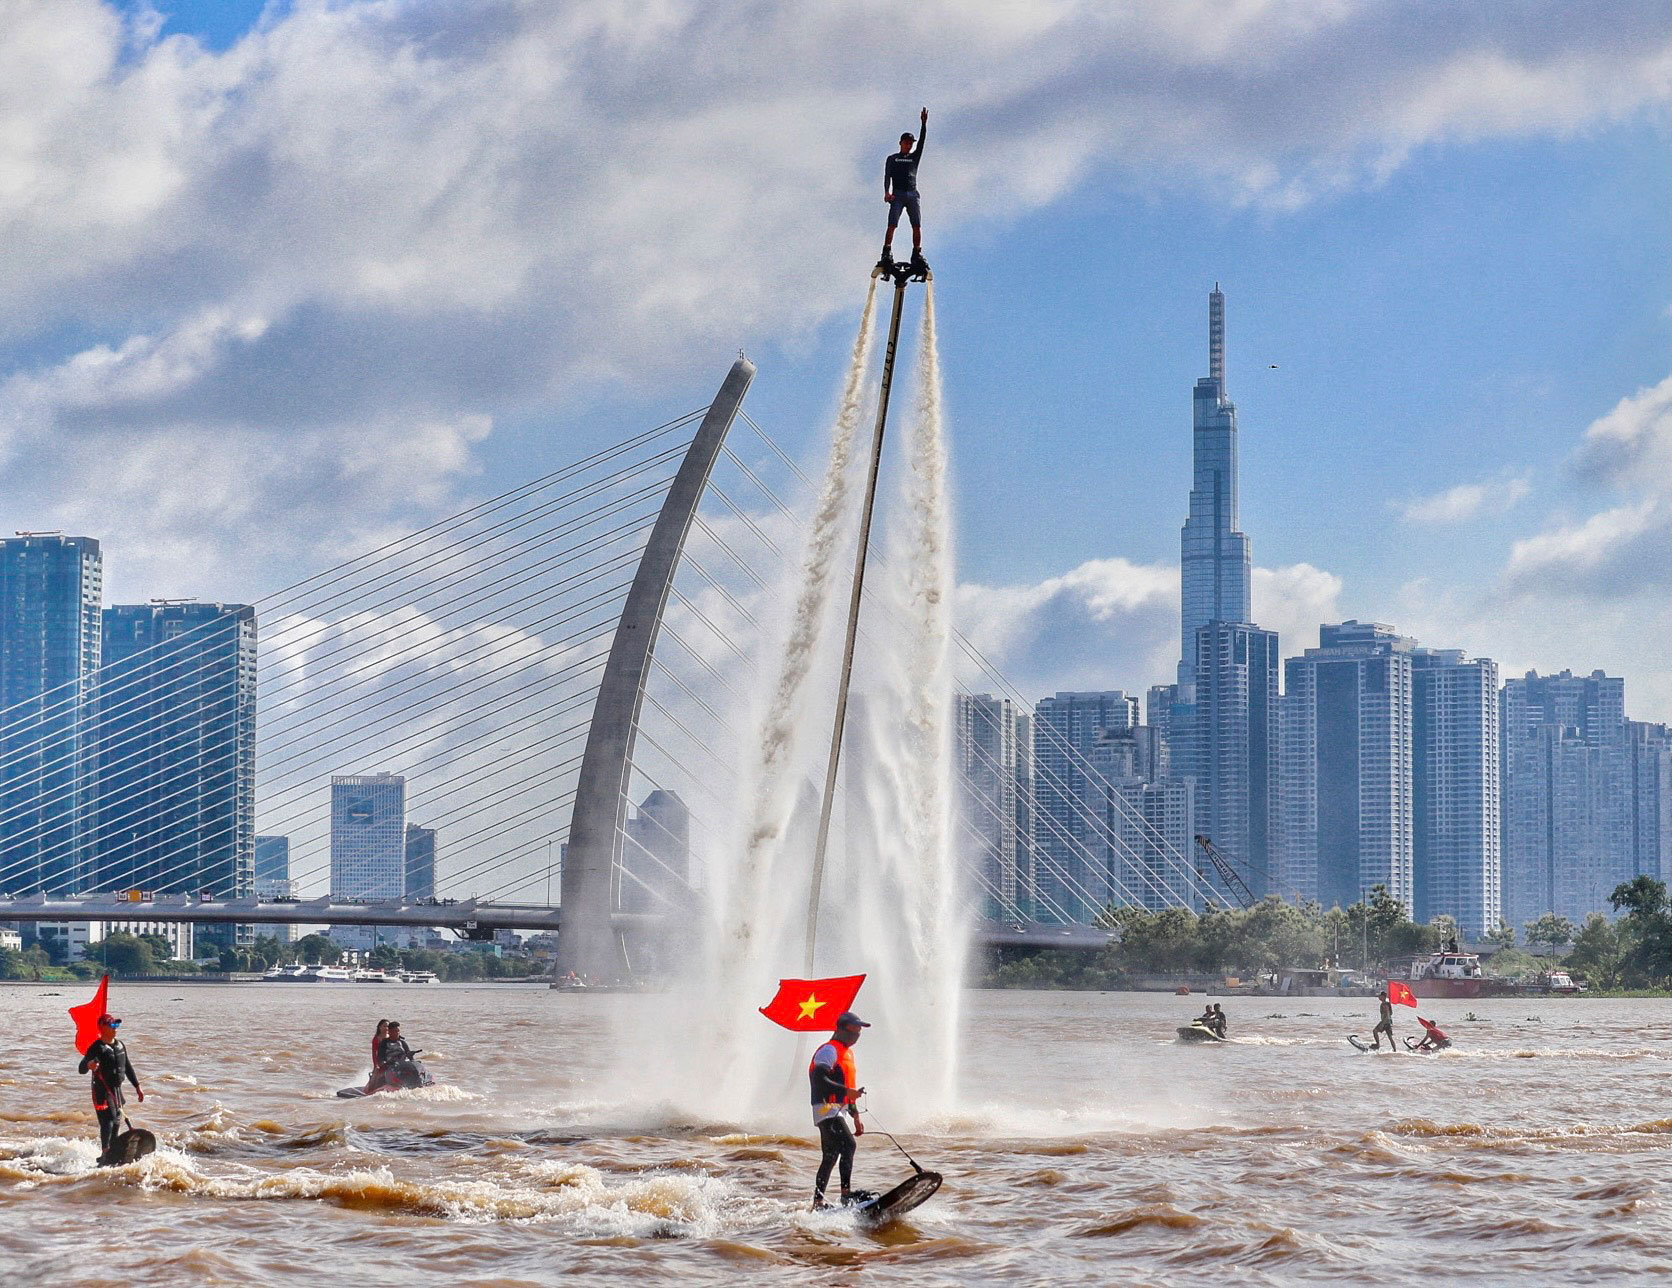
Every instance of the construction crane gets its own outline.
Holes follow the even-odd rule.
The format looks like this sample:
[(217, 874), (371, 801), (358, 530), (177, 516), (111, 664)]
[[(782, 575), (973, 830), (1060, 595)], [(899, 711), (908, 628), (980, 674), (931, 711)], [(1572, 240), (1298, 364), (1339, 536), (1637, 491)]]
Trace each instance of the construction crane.
[[(1197, 834), (1194, 839), (1216, 871), (1224, 885), (1245, 909), (1253, 906), (1257, 902), (1250, 888), (1233, 866), (1227, 856), (1205, 835)], [(1206, 876), (1198, 865), (1198, 874)]]

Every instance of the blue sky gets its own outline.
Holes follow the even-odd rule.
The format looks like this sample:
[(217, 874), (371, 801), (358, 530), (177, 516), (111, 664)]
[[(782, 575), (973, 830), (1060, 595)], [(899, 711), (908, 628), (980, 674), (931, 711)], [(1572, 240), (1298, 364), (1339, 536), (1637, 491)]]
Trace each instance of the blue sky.
[[(316, 533), (334, 511), (307, 509), (345, 444), (437, 425), (402, 473), (367, 470), (355, 489), (384, 508), (329, 532), (320, 550), (425, 516), (527, 473), (558, 444), (572, 451), (704, 400), (740, 344), (761, 362), (752, 412), (797, 449), (816, 452), (882, 220), (873, 172), (922, 99), (933, 112), (922, 178), (953, 428), (965, 625), (1031, 687), (1166, 680), (1168, 590), (1188, 488), (1190, 385), (1205, 369), (1205, 295), (1216, 279), (1229, 296), (1229, 384), (1243, 427), (1243, 522), (1266, 580), (1255, 610), (1297, 652), (1322, 613), (1374, 617), (1518, 667), (1623, 670), (1634, 714), (1672, 719), (1672, 676), (1647, 641), (1672, 626), (1658, 588), (1632, 572), (1672, 554), (1664, 398), (1627, 408), (1625, 464), (1588, 465), (1587, 427), (1670, 373), (1672, 15), (1658, 4), (1532, 5), (1522, 12), (1428, 4), (1138, 3), (1113, 17), (1067, 2), (968, 12), (928, 3), (884, 22), (864, 4), (794, 12), (740, 4), (729, 20), (690, 6), (402, 3), (274, 5), (162, 2), (160, 29), (147, 33), (142, 9), (65, 0), (51, 39), (124, 51), (108, 67), (44, 76), (36, 97), (82, 105), (83, 132), (49, 130), (23, 164), (87, 178), (33, 183), (47, 198), (14, 211), (35, 266), (0, 277), (0, 399), (14, 424), (150, 479), (158, 456), (213, 442), (219, 518), (154, 539), (171, 509), (38, 466), (0, 484), (11, 527), (96, 525), (146, 556), (112, 563), (116, 593), (251, 595), (317, 554), (285, 533), (239, 560), (207, 555), (255, 514), (290, 509)], [(881, 68), (866, 41), (922, 46), (924, 66)], [(1048, 624), (1081, 632), (1081, 647), (1056, 649)], [(264, 472), (276, 441), (300, 464)]]

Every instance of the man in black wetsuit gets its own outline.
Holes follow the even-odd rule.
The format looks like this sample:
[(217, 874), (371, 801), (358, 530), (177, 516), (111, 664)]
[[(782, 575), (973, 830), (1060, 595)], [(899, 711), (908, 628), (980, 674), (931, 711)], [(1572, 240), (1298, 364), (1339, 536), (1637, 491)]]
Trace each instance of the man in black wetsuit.
[[(815, 1210), (826, 1208), (824, 1193), (832, 1171), (839, 1164), (841, 1197), (844, 1205), (850, 1201), (852, 1164), (856, 1150), (856, 1136), (865, 1133), (856, 1103), (864, 1088), (857, 1086), (857, 1074), (851, 1051), (867, 1024), (851, 1011), (839, 1015), (832, 1038), (818, 1048), (808, 1068), (814, 1120), (820, 1135), (822, 1156), (816, 1179), (813, 1206)], [(850, 1131), (843, 1114), (852, 1115), (853, 1127)]]
[(79, 1073), (92, 1073), (91, 1084), (92, 1099), (100, 1127), (101, 1161), (107, 1158), (121, 1132), (124, 1079), (132, 1084), (141, 1103), (145, 1097), (124, 1045), (117, 1037), (116, 1032), (122, 1021), (107, 1014), (98, 1020), (98, 1039), (89, 1045), (80, 1062)]
[(889, 155), (885, 161), (884, 199), (889, 206), (889, 220), (879, 267), (886, 267), (893, 264), (891, 245), (902, 210), (908, 215), (912, 228), (913, 244), (912, 269), (928, 270), (921, 253), (920, 211), (916, 177), (926, 135), (927, 107), (920, 112), (920, 132), (916, 139), (908, 132), (901, 135), (899, 152)]

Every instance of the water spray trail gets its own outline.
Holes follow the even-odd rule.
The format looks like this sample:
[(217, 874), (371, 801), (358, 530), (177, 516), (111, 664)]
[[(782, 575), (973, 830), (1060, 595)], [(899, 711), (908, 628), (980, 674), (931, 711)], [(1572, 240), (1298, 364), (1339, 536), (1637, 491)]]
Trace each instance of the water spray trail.
[(790, 624), (771, 692), (763, 704), (752, 768), (752, 789), (745, 798), (741, 854), (722, 891), (724, 925), (716, 981), (720, 996), (756, 983), (749, 975), (771, 946), (760, 942), (773, 907), (794, 901), (770, 879), (795, 807), (800, 736), (808, 724), (806, 683), (817, 659), (826, 625), (836, 556), (850, 516), (851, 459), (865, 404), (865, 382), (875, 335), (876, 281), (870, 283), (841, 393), (827, 466), (809, 527)]
[(915, 414), (907, 435), (908, 464), (892, 530), (884, 578), (893, 611), (879, 629), (881, 662), (872, 682), (872, 741), (859, 767), (860, 783), (849, 788), (870, 818), (867, 853), (849, 853), (850, 887), (861, 892), (851, 931), (890, 979), (884, 1017), (910, 1062), (910, 1082), (896, 1074), (894, 1101), (916, 1117), (942, 1113), (951, 1107), (965, 928), (960, 920), (961, 892), (952, 830), (950, 616), (953, 575), (942, 402), (933, 288), (927, 287), (919, 344)]

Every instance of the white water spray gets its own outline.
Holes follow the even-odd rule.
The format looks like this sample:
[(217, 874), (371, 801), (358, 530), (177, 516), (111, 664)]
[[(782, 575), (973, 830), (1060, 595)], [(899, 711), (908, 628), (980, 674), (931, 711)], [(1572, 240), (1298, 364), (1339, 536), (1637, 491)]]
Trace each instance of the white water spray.
[[(952, 580), (939, 373), (932, 295), (926, 295), (917, 362), (917, 397), (905, 438), (903, 481), (888, 505), (884, 556), (868, 583), (853, 701), (844, 752), (843, 795), (830, 854), (815, 974), (869, 974), (857, 1006), (874, 1024), (860, 1058), (890, 1126), (906, 1125), (949, 1109), (963, 938), (951, 838), (949, 615)], [(779, 976), (800, 973), (818, 799), (843, 639), (834, 606), (846, 600), (841, 554), (852, 549), (862, 491), (854, 461), (876, 320), (872, 284), (843, 385), (828, 459), (797, 574), (777, 600), (790, 607), (780, 650), (759, 695), (757, 743), (740, 750), (736, 842), (710, 869), (710, 957), (678, 1015), (680, 1049), (690, 1072), (688, 1110), (731, 1121), (798, 1123), (804, 1112), (807, 1047), (754, 1013), (774, 992)]]

